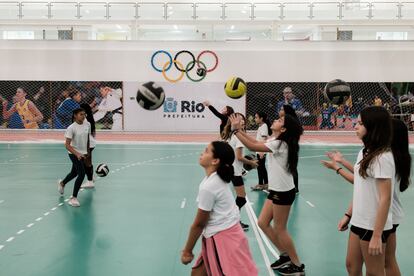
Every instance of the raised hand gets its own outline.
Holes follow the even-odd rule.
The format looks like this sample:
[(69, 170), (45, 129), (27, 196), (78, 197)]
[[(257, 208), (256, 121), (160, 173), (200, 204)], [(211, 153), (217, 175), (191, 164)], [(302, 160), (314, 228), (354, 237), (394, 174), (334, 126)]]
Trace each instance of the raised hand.
[(241, 128), (240, 122), (241, 124), (241, 118), (242, 120), (241, 116), (235, 115), (237, 114), (233, 114), (229, 116), (229, 119), (231, 123), (231, 129), (233, 130), (237, 130)]

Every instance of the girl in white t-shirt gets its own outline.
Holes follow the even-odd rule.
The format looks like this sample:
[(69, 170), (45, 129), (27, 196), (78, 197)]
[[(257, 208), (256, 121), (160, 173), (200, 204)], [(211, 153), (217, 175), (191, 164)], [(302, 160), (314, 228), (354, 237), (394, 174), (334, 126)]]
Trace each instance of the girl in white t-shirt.
[[(393, 133), (392, 138), (391, 148), (394, 159), (396, 171), (396, 176), (397, 180), (393, 190), (392, 213), (392, 221), (393, 227), (387, 240), (387, 245), (385, 251), (385, 265), (386, 275), (393, 275), (397, 276), (401, 275), (396, 258), (396, 231), (404, 216), (404, 213), (400, 199), (400, 192), (404, 192), (408, 187), (410, 183), (411, 161), (411, 157), (409, 151), (409, 145), (408, 128), (401, 120), (393, 119), (392, 122)], [(337, 152), (330, 152), (327, 154), (331, 161), (321, 161), (327, 168), (334, 170), (352, 184), (354, 183), (354, 169), (351, 163), (344, 158), (340, 152), (336, 151)], [(349, 208), (338, 224), (338, 231), (346, 231), (352, 216), (352, 202)], [(362, 275), (362, 266), (359, 266), (360, 270), (358, 272)], [(338, 164), (343, 165), (347, 170), (342, 169)]]
[(199, 186), (198, 200), (198, 211), (193, 223), (185, 246), (181, 254), (181, 260), (183, 264), (187, 264), (191, 263), (194, 257), (193, 252), (194, 247), (198, 239), (202, 234), (202, 250), (200, 255), (193, 268), (192, 275), (225, 275), (252, 276), (259, 275), (251, 255), (247, 239), (239, 223), (240, 218), (239, 211), (234, 201), (233, 195), (228, 183), (233, 179), (234, 169), (232, 165), (235, 158), (233, 149), (226, 143), (222, 141), (215, 141), (208, 145), (200, 157), (199, 164), (204, 168), (206, 176)]
[[(243, 171), (243, 164), (248, 164), (253, 168), (257, 168), (258, 164), (258, 160), (250, 160), (244, 157), (243, 150), (244, 146), (237, 137), (231, 130), (231, 123), (229, 120), (222, 133), (222, 139), (227, 142), (233, 149), (235, 153), (235, 159), (233, 164), (234, 170), (234, 177), (232, 181), (236, 194), (236, 205), (241, 209), (247, 203), (244, 182), (242, 177)], [(240, 123), (241, 125), (241, 131), (245, 132), (245, 123), (246, 121), (244, 115), (238, 113), (234, 113), (242, 118)], [(240, 222), (244, 230), (246, 231), (249, 229), (249, 225), (242, 222)]]
[[(251, 189), (255, 191), (260, 191), (268, 188), (268, 176), (266, 166), (266, 153), (261, 152), (257, 152), (256, 155), (257, 155), (258, 165), (257, 169), (258, 175), (258, 184)], [(255, 121), (259, 126), (256, 136), (256, 141), (266, 141), (271, 133), (271, 128), (270, 130), (271, 124), (267, 118), (267, 114), (263, 112), (257, 112), (255, 115)]]
[(90, 150), (86, 159), (85, 160), (85, 167), (87, 179), (87, 182), (80, 187), (88, 189), (94, 188), (93, 171), (92, 153), (96, 146), (96, 132), (95, 121), (93, 115), (92, 109), (89, 104), (83, 103), (85, 104), (81, 104), (81, 109), (82, 107), (85, 111), (86, 115), (86, 122), (90, 124), (91, 132), (90, 136), (89, 137), (89, 142)]
[(85, 122), (85, 111), (80, 108), (73, 110), (74, 121), (67, 129), (65, 135), (66, 140), (65, 142), (65, 146), (69, 153), (69, 157), (72, 163), (72, 168), (69, 174), (62, 180), (58, 181), (58, 189), (60, 194), (63, 195), (65, 185), (70, 181), (76, 177), (75, 183), (72, 196), (68, 203), (70, 205), (74, 207), (79, 207), (80, 204), (77, 198), (78, 193), (85, 176), (85, 164), (84, 162), (87, 157), (89, 150), (90, 123)]
[[(305, 275), (305, 267), (300, 261), (298, 256), (292, 239), (287, 229), (287, 225), (290, 209), (295, 199), (295, 187), (292, 172), (297, 169), (299, 148), (299, 140), (303, 130), (298, 120), (288, 114), (283, 117), (274, 121), (271, 127), (272, 135), (270, 139), (266, 142), (257, 141), (245, 133), (238, 130), (241, 128), (240, 123), (241, 118), (233, 115), (230, 119), (234, 133), (246, 147), (253, 151), (262, 152), (268, 152), (269, 164), (269, 195), (264, 205), (258, 220), (258, 225), (279, 250), (281, 256), (271, 267), (276, 270), (282, 275)], [(273, 225), (270, 224), (273, 219)]]

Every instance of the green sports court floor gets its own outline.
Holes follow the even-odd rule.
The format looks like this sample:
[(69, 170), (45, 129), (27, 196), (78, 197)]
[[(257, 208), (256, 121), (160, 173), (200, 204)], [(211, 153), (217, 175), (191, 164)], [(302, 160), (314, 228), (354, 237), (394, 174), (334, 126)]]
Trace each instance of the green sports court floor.
[[(94, 152), (94, 164), (106, 162), (112, 171), (110, 175), (97, 181), (95, 190), (82, 191), (79, 196), (82, 207), (73, 209), (64, 202), (70, 196), (73, 186), (71, 182), (67, 187), (64, 198), (58, 197), (56, 179), (63, 178), (71, 167), (63, 144), (0, 144), (0, 276), (35, 276), (114, 275), (189, 275), (190, 267), (182, 265), (179, 260), (180, 251), (183, 246), (196, 209), (195, 200), (199, 184), (203, 176), (203, 170), (198, 165), (198, 155), (205, 146), (190, 144), (165, 145), (157, 144), (129, 145), (99, 145)], [(299, 167), (300, 193), (293, 206), (289, 226), (301, 258), (306, 265), (307, 275), (328, 276), (346, 275), (345, 260), (347, 233), (341, 233), (336, 230), (337, 221), (343, 214), (352, 195), (352, 186), (346, 183), (333, 172), (322, 167), (319, 162), (330, 146), (303, 145), (301, 149), (301, 158)], [(412, 274), (412, 256), (410, 252), (414, 246), (414, 189), (409, 189), (402, 197), (407, 217), (398, 232), (398, 258), (403, 276)], [(256, 233), (252, 228), (247, 234), (252, 252), (262, 275), (269, 275), (265, 259), (275, 260), (260, 238), (258, 242)], [(258, 215), (266, 195), (262, 193), (247, 191), (254, 211)], [(354, 146), (336, 147), (345, 154), (353, 161), (359, 148)], [(254, 170), (247, 175), (246, 187), (254, 185), (257, 178)], [(243, 221), (251, 224), (244, 208), (242, 212)]]

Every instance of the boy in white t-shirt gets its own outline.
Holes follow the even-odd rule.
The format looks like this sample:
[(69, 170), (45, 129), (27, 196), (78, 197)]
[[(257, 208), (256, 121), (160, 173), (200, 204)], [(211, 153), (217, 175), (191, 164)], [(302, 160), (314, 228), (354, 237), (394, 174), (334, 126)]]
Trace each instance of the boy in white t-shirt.
[(85, 176), (85, 165), (84, 161), (87, 157), (89, 150), (89, 136), (91, 133), (89, 122), (85, 122), (85, 111), (80, 108), (73, 110), (74, 122), (67, 128), (65, 135), (66, 140), (65, 142), (65, 146), (68, 151), (70, 159), (72, 163), (72, 168), (69, 174), (62, 180), (58, 181), (58, 189), (60, 194), (63, 195), (65, 185), (77, 176), (75, 183), (72, 196), (68, 203), (70, 205), (74, 207), (79, 207), (80, 204), (77, 198), (78, 193)]

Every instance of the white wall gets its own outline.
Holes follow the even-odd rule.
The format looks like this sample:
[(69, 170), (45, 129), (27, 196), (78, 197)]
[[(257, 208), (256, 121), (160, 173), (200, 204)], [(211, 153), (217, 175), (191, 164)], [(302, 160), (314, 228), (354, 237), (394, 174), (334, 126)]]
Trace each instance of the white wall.
[(205, 49), (213, 50), (218, 54), (220, 62), (218, 69), (208, 74), (205, 81), (224, 82), (229, 76), (239, 76), (248, 81), (328, 81), (335, 78), (340, 78), (350, 81), (413, 81), (414, 42), (272, 42), (257, 41), (247, 42), (135, 42), (61, 41), (0, 41), (0, 79), (5, 80), (77, 80), (164, 81), (161, 74), (152, 69), (149, 59), (156, 50), (163, 49), (175, 52), (184, 49), (192, 50), (195, 54)]

